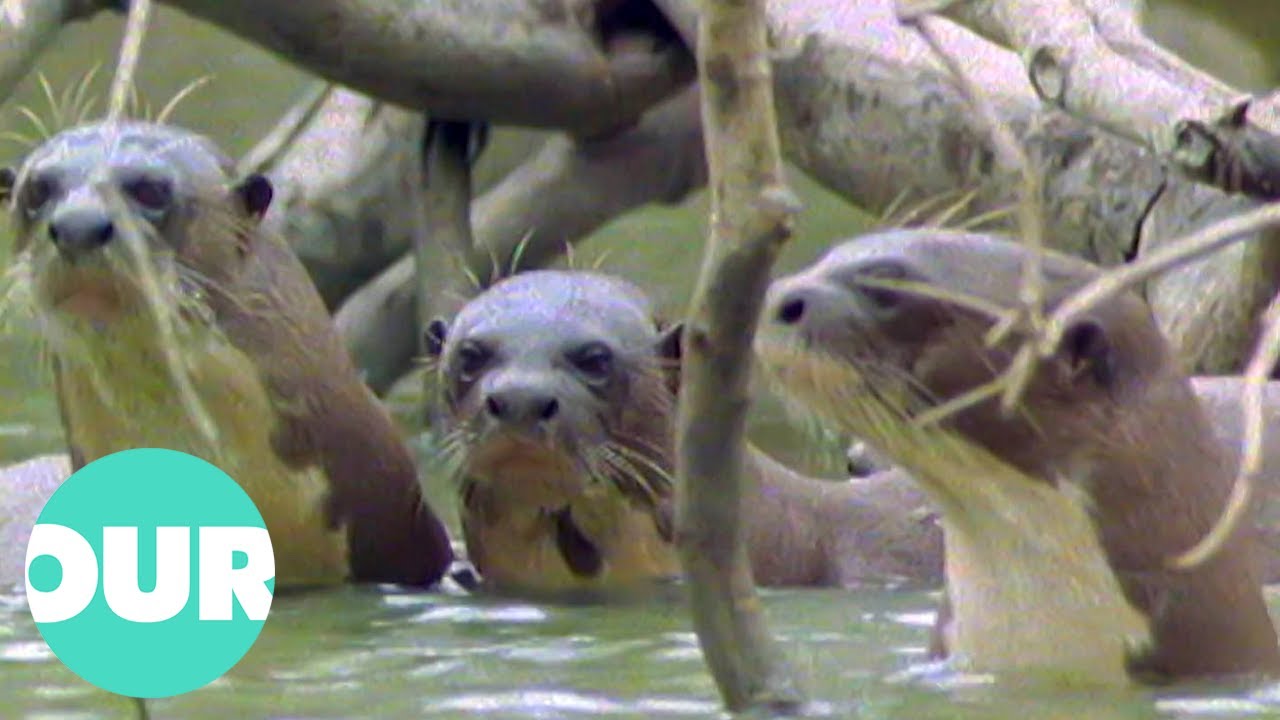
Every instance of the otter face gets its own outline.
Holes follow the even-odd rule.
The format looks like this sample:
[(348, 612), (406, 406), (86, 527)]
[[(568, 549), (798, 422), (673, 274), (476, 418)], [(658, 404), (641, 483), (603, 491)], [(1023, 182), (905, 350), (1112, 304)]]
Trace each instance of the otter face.
[(130, 122), (118, 124), (94, 124), (62, 132), (34, 150), (19, 170), (0, 173), (0, 195), (7, 199), (17, 236), (18, 261), (28, 263), (38, 309), (103, 322), (130, 311), (142, 295), (142, 274), (153, 272), (162, 290), (187, 295), (204, 284), (226, 282), (247, 249), (246, 223), (257, 223), (270, 204), (271, 186), (266, 179), (256, 175), (233, 187), (228, 180), (231, 164), (206, 138), (169, 126)]
[[(998, 346), (987, 345), (986, 336), (996, 320), (991, 311), (1014, 308), (1022, 275), (1022, 247), (966, 234), (903, 232), (869, 236), (840, 245), (811, 267), (775, 282), (769, 290), (757, 347), (767, 369), (788, 395), (851, 432), (870, 439), (911, 421), (918, 414), (989, 384), (1005, 371), (1024, 338), (1014, 334)], [(1168, 372), (1167, 352), (1147, 310), (1136, 298), (1119, 297), (1070, 325), (1056, 354), (1038, 364), (1017, 415), (1004, 417), (991, 397), (949, 417), (944, 424), (1027, 473), (1042, 477), (1046, 462), (1058, 465), (1082, 460), (1073, 454), (1082, 445), (1094, 446), (1097, 432), (1156, 375)], [(1097, 273), (1090, 265), (1051, 253), (1044, 259), (1046, 298), (1050, 306)], [(969, 299), (953, 302), (938, 296), (942, 292)]]
[(429, 351), (438, 361), (440, 383), (448, 413), (449, 433), (462, 454), (463, 473), (469, 478), (501, 487), (501, 495), (547, 509), (561, 506), (593, 479), (652, 478), (651, 469), (668, 466), (668, 442), (672, 395), (659, 364), (662, 342), (643, 294), (627, 283), (607, 276), (578, 272), (539, 271), (520, 274), (502, 281), (463, 307), (450, 327), (437, 320), (429, 330)]

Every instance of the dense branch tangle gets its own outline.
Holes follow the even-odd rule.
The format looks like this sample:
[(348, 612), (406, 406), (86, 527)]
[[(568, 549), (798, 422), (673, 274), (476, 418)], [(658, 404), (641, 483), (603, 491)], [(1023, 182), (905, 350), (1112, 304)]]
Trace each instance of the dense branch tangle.
[[(562, 189), (577, 185), (588, 190), (561, 206), (555, 253), (616, 214), (672, 195), (657, 186), (697, 188), (702, 175), (669, 159), (671, 180), (634, 188), (611, 182), (592, 189), (582, 172), (596, 172), (605, 159), (594, 153), (693, 80), (691, 56), (670, 25), (689, 36), (694, 11), (691, 0), (655, 0), (674, 21), (669, 24), (644, 0), (576, 0), (553, 4), (534, 0), (338, 1), (167, 0), (164, 4), (216, 24), (325, 78), (432, 117), (562, 129), (570, 136), (548, 142), (541, 166), (521, 173), (525, 187), (548, 181), (547, 165), (557, 163)], [(769, 0), (766, 6), (783, 147), (791, 162), (871, 213), (879, 213), (904, 192), (918, 199), (971, 188), (975, 214), (1010, 207), (1019, 195), (1017, 179), (1000, 172), (1000, 154), (946, 71), (912, 30), (899, 25), (895, 0)], [(1048, 245), (1106, 264), (1116, 264), (1196, 225), (1238, 210), (1243, 202), (1180, 175), (1164, 177), (1164, 158), (1140, 142), (1128, 142), (1048, 105), (1037, 96), (1019, 57), (939, 17), (938, 40), (950, 55), (968, 58), (1001, 121), (1011, 126), (1043, 175)], [(1272, 243), (1253, 243), (1149, 284), (1154, 310), (1191, 370), (1236, 372), (1255, 333), (1254, 321), (1273, 293), (1280, 260), (1270, 256)], [(1138, 33), (1129, 4), (1081, 3), (1075, 12), (1091, 12), (1101, 38), (1139, 60), (1120, 67), (1125, 72), (1154, 72), (1182, 84), (1191, 104), (1226, 111), (1221, 99), (1244, 97), (1165, 53)], [(0, 48), (0, 94), (25, 72), (59, 25), (114, 2), (5, 0), (1, 24), (11, 43)], [(340, 183), (330, 183), (290, 209), (335, 220), (333, 209), (348, 213), (352, 229), (371, 204), (393, 205), (403, 164), (385, 163), (387, 191), (353, 202)], [(679, 153), (662, 134), (644, 133), (627, 141), (624, 156)], [(400, 313), (396, 322), (382, 323), (384, 341), (413, 336), (414, 318)], [(367, 278), (378, 269), (361, 252), (335, 249)], [(1119, 97), (1116, 113), (1147, 117), (1133, 97)], [(343, 233), (328, 242), (357, 248), (365, 239), (358, 233)], [(404, 353), (397, 353), (382, 375), (396, 375), (409, 367)], [(1244, 147), (1266, 150), (1268, 135), (1248, 131)], [(349, 128), (328, 142), (355, 143), (361, 130)], [(477, 247), (488, 246), (483, 219), (476, 218)], [(315, 173), (292, 176), (305, 185), (313, 175), (333, 180), (313, 162)], [(1155, 136), (1137, 127), (1124, 135), (1141, 140)], [(541, 233), (543, 226), (524, 226), (514, 234)], [(1249, 104), (1250, 129), (1261, 104)], [(511, 195), (532, 196), (511, 182)], [(406, 252), (409, 232), (393, 248)], [(1132, 73), (1125, 85), (1143, 81)], [(314, 124), (329, 122), (322, 111)]]

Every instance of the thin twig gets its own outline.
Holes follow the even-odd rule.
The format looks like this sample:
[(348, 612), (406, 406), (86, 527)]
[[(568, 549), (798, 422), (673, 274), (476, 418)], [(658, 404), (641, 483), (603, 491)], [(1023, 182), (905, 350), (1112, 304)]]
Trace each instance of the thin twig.
[(129, 10), (117, 70), (111, 90), (107, 118), (107, 122), (118, 122), (124, 118), (128, 102), (134, 85), (137, 67), (152, 8), (152, 0), (132, 0), (129, 5)]
[[(1018, 295), (1018, 313), (1008, 322), (1001, 324), (1002, 332), (993, 334), (987, 340), (993, 344), (1001, 342), (1006, 333), (1019, 329), (1027, 331), (1028, 338), (1035, 338), (1043, 324), (1043, 308), (1044, 288), (1042, 273), (1045, 228), (1042, 179), (1008, 125), (1002, 121), (987, 97), (957, 60), (945, 50), (935, 27), (936, 19), (925, 14), (900, 17), (904, 23), (912, 26), (954, 77), (962, 92), (991, 137), (993, 146), (1003, 165), (1016, 168), (1019, 173), (1017, 216), (1019, 234), (1029, 251), (1024, 255), (1022, 279)], [(1021, 362), (1015, 362), (1008, 371), (1001, 399), (1002, 412), (1009, 413), (1015, 407), (1035, 367), (1034, 355), (1027, 354)]]
[(271, 169), (289, 150), (295, 141), (311, 123), (332, 93), (335, 88), (334, 83), (318, 82), (311, 85), (303, 97), (286, 112), (268, 134), (264, 137), (239, 160), (237, 170), (239, 176), (243, 177), (253, 173), (264, 173)]
[(1242, 407), (1244, 418), (1243, 453), (1232, 490), (1224, 509), (1211, 529), (1195, 546), (1168, 561), (1171, 567), (1184, 570), (1194, 568), (1211, 558), (1229, 539), (1245, 515), (1262, 463), (1265, 438), (1264, 427), (1263, 397), (1268, 379), (1280, 356), (1280, 295), (1276, 295), (1265, 312), (1265, 329), (1244, 376)]
[(1045, 322), (1038, 349), (1043, 357), (1055, 352), (1065, 330), (1074, 319), (1110, 298), (1133, 287), (1158, 274), (1186, 264), (1237, 242), (1248, 240), (1252, 234), (1280, 224), (1280, 203), (1267, 205), (1223, 219), (1167, 244), (1142, 259), (1108, 271), (1082, 287), (1060, 302)]

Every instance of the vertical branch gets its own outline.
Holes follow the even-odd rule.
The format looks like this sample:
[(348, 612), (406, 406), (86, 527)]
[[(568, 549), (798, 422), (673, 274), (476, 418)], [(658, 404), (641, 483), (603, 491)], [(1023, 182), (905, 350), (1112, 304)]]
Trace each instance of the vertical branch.
[(471, 219), (472, 191), (472, 166), (487, 133), (486, 125), (479, 123), (428, 120), (422, 143), (424, 169), (423, 226), (415, 239), (414, 252), (418, 288), (416, 293), (419, 327), (423, 327), (438, 313), (455, 311), (470, 294), (469, 270), (464, 262), (475, 248)]
[[(438, 314), (455, 312), (468, 295), (468, 275), (465, 269), (465, 259), (475, 246), (471, 220), (472, 190), (472, 165), (487, 132), (487, 126), (481, 123), (428, 120), (422, 138), (423, 188), (419, 227), (415, 234), (413, 252), (415, 269), (417, 332), (420, 352), (428, 338), (427, 326)], [(425, 398), (434, 397), (435, 374), (425, 373)]]
[(152, 5), (150, 0), (133, 0), (130, 5), (120, 53), (118, 66), (112, 86), (109, 100), (107, 120), (113, 122), (123, 120), (127, 106), (133, 87), (142, 45), (151, 14)]
[(706, 151), (711, 189), (710, 235), (684, 336), (683, 381), (677, 423), (677, 536), (683, 566), (689, 580), (694, 624), (705, 657), (729, 710), (794, 708), (802, 701), (791, 671), (767, 628), (751, 574), (744, 538), (742, 499), (746, 495), (743, 434), (748, 406), (753, 336), (774, 260), (789, 234), (798, 202), (785, 184), (778, 141), (762, 0), (705, 0), (700, 21), (697, 53)]

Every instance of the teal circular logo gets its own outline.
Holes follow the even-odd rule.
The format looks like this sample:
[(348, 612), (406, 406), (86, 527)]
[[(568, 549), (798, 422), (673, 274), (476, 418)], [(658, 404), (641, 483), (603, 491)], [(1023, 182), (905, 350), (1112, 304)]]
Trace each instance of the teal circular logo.
[(253, 502), (232, 478), (212, 464), (188, 454), (164, 449), (135, 449), (116, 453), (91, 462), (67, 479), (45, 505), (32, 532), (26, 555), (26, 593), (34, 622), (50, 649), (67, 667), (87, 681), (110, 692), (141, 698), (167, 697), (200, 688), (224, 674), (244, 656), (258, 636), (269, 611), (275, 587), (275, 560), (265, 523)]

